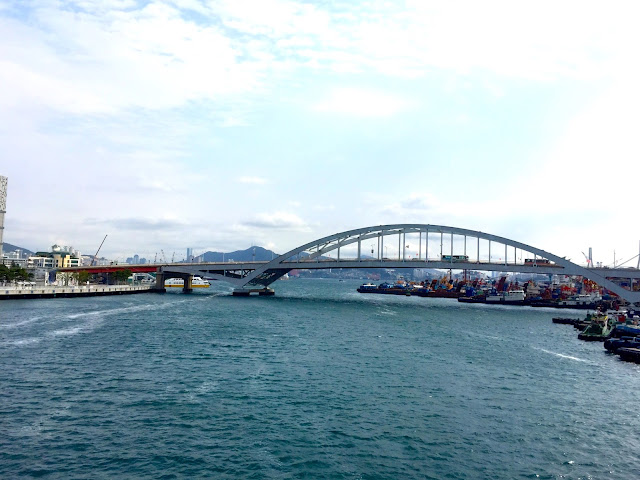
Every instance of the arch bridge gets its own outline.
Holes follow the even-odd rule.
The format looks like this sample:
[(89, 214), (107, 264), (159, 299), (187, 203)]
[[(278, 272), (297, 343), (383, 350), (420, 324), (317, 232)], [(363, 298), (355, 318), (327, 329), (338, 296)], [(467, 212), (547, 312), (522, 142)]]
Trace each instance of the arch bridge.
[[(321, 238), (291, 250), (268, 262), (250, 262), (179, 264), (164, 265), (158, 268), (157, 287), (163, 288), (165, 278), (180, 277), (185, 279), (185, 288), (191, 276), (198, 275), (214, 280), (227, 281), (235, 286), (234, 295), (247, 295), (251, 293), (274, 294), (269, 285), (293, 269), (363, 268), (414, 269), (424, 268), (574, 275), (579, 275), (591, 280), (631, 303), (640, 304), (640, 291), (633, 291), (633, 286), (640, 284), (640, 270), (633, 268), (585, 268), (567, 259), (538, 248), (513, 240), (483, 232), (448, 226), (421, 224), (395, 224), (368, 227), (346, 231)], [(629, 280), (631, 291), (614, 282), (612, 278)]]

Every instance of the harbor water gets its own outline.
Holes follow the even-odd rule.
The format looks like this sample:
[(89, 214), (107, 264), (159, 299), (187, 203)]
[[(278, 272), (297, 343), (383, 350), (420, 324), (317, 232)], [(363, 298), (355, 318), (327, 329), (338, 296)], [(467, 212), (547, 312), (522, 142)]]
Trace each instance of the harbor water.
[(128, 296), (6, 301), (0, 305), (0, 478), (44, 478), (389, 479), (526, 479), (637, 479), (640, 472), (640, 417), (637, 404), (640, 367), (606, 354), (601, 343), (580, 342), (573, 327), (551, 323), (554, 310), (458, 303), (449, 299), (357, 294), (357, 283), (331, 280), (292, 280), (275, 282), (275, 297), (235, 298), (224, 284), (187, 295), (177, 292)]

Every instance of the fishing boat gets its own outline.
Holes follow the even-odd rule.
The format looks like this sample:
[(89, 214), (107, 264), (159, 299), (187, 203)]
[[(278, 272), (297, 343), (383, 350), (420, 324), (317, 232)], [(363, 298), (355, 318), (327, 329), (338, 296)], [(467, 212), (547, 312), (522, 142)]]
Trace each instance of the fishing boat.
[(369, 283), (361, 285), (357, 290), (360, 293), (370, 293), (400, 295), (405, 295), (410, 294), (410, 289), (409, 285), (403, 283), (392, 284), (385, 282), (377, 286), (373, 284)]
[[(184, 288), (184, 280), (180, 278), (170, 278), (165, 280), (165, 288)], [(206, 280), (199, 276), (194, 276), (192, 282), (192, 288), (210, 288), (210, 283)]]
[(558, 305), (562, 307), (580, 307), (595, 308), (602, 300), (602, 296), (596, 292), (592, 294), (580, 294), (574, 295), (558, 302)]
[(499, 292), (493, 291), (486, 295), (485, 303), (513, 304), (523, 304), (525, 299), (525, 292), (521, 288), (516, 290), (512, 290), (505, 292)]

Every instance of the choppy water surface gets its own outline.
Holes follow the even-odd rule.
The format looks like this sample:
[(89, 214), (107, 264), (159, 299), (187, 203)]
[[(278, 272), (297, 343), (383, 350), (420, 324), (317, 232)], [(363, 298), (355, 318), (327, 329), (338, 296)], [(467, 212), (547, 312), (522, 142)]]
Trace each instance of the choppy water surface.
[(404, 478), (530, 478), (637, 479), (639, 471), (640, 423), (637, 404), (640, 368), (605, 354), (601, 343), (580, 343), (573, 327), (551, 324), (552, 310), (460, 304), (451, 300), (357, 294), (354, 283), (323, 280), (294, 280), (275, 284), (277, 295), (271, 298), (233, 298), (227, 290), (114, 297), (0, 302), (0, 477), (91, 478), (326, 478), (375, 479)]

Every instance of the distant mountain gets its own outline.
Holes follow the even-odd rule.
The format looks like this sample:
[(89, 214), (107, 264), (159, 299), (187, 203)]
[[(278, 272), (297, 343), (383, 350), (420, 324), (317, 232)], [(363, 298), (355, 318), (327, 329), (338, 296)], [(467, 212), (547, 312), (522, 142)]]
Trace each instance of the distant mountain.
[(4, 243), (3, 244), (3, 253), (8, 253), (13, 252), (19, 249), (22, 253), (22, 255), (33, 255), (34, 252), (31, 251), (22, 247), (16, 246), (6, 242)]
[(203, 262), (221, 262), (234, 261), (239, 262), (254, 261), (269, 261), (280, 255), (272, 251), (257, 246), (255, 247), (251, 247), (247, 249), (226, 253), (209, 251), (203, 254)]

